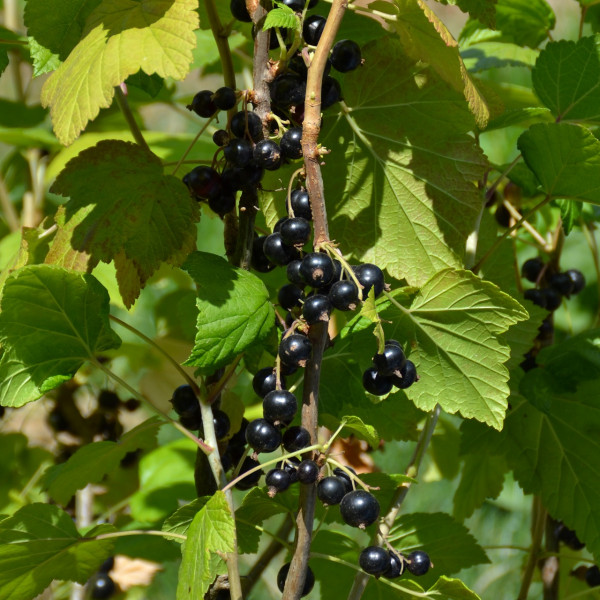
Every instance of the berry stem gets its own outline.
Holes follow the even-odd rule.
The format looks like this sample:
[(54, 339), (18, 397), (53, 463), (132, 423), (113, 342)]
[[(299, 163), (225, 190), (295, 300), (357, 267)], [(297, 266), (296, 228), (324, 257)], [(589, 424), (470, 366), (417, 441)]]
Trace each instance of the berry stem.
[(214, 385), (214, 389), (211, 389), (206, 401), (207, 404), (212, 405), (216, 400), (232, 377), (235, 375), (235, 371), (241, 360), (243, 355), (239, 354), (233, 361), (227, 368), (227, 369), (223, 375)]
[(304, 166), (294, 172), (291, 177), (288, 185), (286, 201), (288, 214), (290, 218), (296, 217), (291, 204), (291, 194), (293, 185), (295, 180), (300, 174), (304, 172)]
[(122, 531), (110, 532), (105, 534), (101, 534), (92, 538), (82, 538), (85, 539), (101, 540), (138, 535), (147, 535), (160, 537), (180, 539), (184, 541), (188, 539), (186, 535), (162, 531), (152, 530), (129, 530), (127, 531)]
[(543, 506), (540, 497), (536, 495), (533, 497), (532, 514), (532, 543), (520, 590), (517, 600), (526, 600), (529, 592), (538, 561), (546, 522), (547, 512)]
[[(546, 251), (548, 246), (547, 242), (543, 237), (526, 219), (522, 221), (523, 226), (530, 234), (540, 245), (542, 249)], [(522, 216), (519, 212), (508, 200), (504, 199), (503, 204), (515, 220), (519, 220)]]
[(517, 156), (498, 177), (486, 192), (485, 197), (486, 201), (491, 200), (495, 192), (502, 181), (510, 172), (516, 165), (522, 157), (522, 154), (518, 154)]
[(120, 109), (137, 144), (149, 152), (151, 151), (140, 130), (131, 110), (126, 97), (120, 86), (115, 86), (115, 99)]
[(207, 128), (212, 122), (215, 118), (217, 113), (207, 120), (187, 148), (177, 163), (172, 173), (170, 174), (175, 175), (181, 165), (184, 163), (185, 159), (198, 140)]
[(231, 52), (228, 41), (229, 32), (223, 26), (220, 20), (216, 6), (215, 0), (204, 0), (205, 6), (207, 12), (210, 25), (218, 50), (222, 66), (225, 85), (234, 90), (236, 89), (235, 70), (233, 64)]

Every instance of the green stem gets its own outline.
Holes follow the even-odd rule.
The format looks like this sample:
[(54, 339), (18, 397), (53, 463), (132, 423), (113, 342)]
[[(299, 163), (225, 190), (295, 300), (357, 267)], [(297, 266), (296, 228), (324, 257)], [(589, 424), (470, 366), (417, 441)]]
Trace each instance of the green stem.
[[(231, 52), (228, 42), (228, 33), (221, 23), (218, 12), (216, 7), (215, 0), (204, 0), (206, 9), (208, 16), (210, 25), (218, 50), (221, 61), (225, 85), (235, 90), (236, 88), (235, 72), (232, 59)], [(218, 1), (223, 2), (223, 0)]]
[(140, 130), (134, 117), (126, 97), (120, 86), (115, 86), (115, 98), (120, 109), (137, 144), (149, 152), (151, 151)]
[(207, 120), (187, 148), (183, 154), (180, 159), (176, 164), (175, 168), (171, 174), (175, 175), (182, 163), (184, 163), (185, 159), (196, 143), (203, 133), (216, 117), (217, 113)]
[(534, 496), (532, 508), (532, 543), (528, 559), (521, 586), (517, 600), (527, 600), (529, 589), (532, 582), (539, 556), (544, 532), (547, 513), (542, 504), (539, 496)]
[(127, 531), (113, 532), (96, 536), (89, 539), (99, 540), (123, 537), (141, 535), (148, 535), (162, 537), (180, 539), (184, 541), (187, 540), (187, 536), (182, 534), (173, 533), (154, 530), (131, 530)]
[(518, 154), (518, 155), (506, 168), (495, 181), (486, 192), (485, 197), (488, 202), (492, 198), (495, 192), (499, 185), (505, 177), (509, 174), (519, 161), (522, 157), (522, 154)]

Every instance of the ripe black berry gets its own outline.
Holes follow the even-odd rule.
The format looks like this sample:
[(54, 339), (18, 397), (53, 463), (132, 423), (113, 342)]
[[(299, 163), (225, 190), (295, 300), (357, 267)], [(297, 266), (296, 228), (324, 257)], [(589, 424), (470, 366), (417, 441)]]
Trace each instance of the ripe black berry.
[(253, 154), (252, 145), (247, 139), (232, 139), (228, 145), (224, 147), (224, 155), (228, 162), (239, 167), (243, 167), (249, 164)]
[(192, 193), (199, 198), (206, 199), (212, 196), (216, 196), (220, 194), (222, 189), (222, 184), (220, 175), (213, 169), (207, 166), (198, 166), (184, 176), (183, 183), (186, 184)]
[(414, 363), (407, 359), (403, 366), (400, 370), (400, 377), (394, 374), (391, 379), (394, 386), (398, 387), (400, 389), (406, 389), (414, 384), (418, 379), (418, 375)]
[(512, 218), (510, 213), (504, 204), (500, 204), (496, 209), (494, 215), (496, 221), (500, 227), (505, 228), (510, 227)]
[(573, 287), (572, 294), (577, 294), (583, 290), (586, 283), (584, 275), (579, 271), (575, 269), (570, 269), (566, 271), (569, 276), (573, 282)]
[(299, 253), (296, 249), (284, 243), (279, 232), (275, 232), (266, 237), (263, 247), (264, 253), (269, 260), (276, 265), (283, 266), (287, 264), (298, 257)]
[(542, 290), (535, 288), (525, 290), (524, 294), (524, 298), (534, 303), (534, 304), (543, 308), (546, 308), (545, 300), (545, 296), (542, 292)]
[(303, 317), (310, 326), (320, 321), (328, 322), (332, 310), (332, 306), (327, 295), (315, 294), (306, 299), (303, 306), (302, 313)]
[(319, 468), (317, 464), (312, 460), (306, 459), (299, 464), (297, 468), (298, 482), (305, 484), (310, 484), (314, 483), (317, 479), (319, 474)]
[(329, 476), (321, 480), (317, 486), (317, 497), (326, 505), (334, 505), (339, 504), (346, 493), (345, 485), (342, 480), (334, 476)]
[(301, 144), (302, 134), (302, 127), (294, 127), (289, 129), (283, 134), (280, 145), (283, 156), (292, 160), (302, 158), (302, 148)]
[(544, 300), (544, 307), (549, 311), (553, 312), (559, 308), (562, 302), (562, 298), (559, 292), (552, 288), (545, 288), (541, 290)]
[(246, 5), (245, 0), (231, 0), (230, 5), (230, 10), (234, 18), (240, 21), (250, 23), (252, 20), (248, 12)]
[(312, 345), (310, 341), (306, 336), (299, 334), (292, 334), (281, 341), (279, 348), (279, 355), (282, 361), (288, 364), (295, 365), (303, 367), (310, 358), (312, 353)]
[[(285, 563), (281, 568), (278, 573), (277, 578), (277, 585), (279, 590), (283, 593), (285, 586), (286, 579), (290, 568), (290, 563)], [(315, 580), (314, 575), (310, 567), (308, 567), (304, 584), (301, 595), (303, 597), (309, 594), (313, 588)]]
[(334, 266), (332, 260), (327, 254), (316, 252), (307, 254), (303, 259), (300, 268), (300, 272), (306, 283), (313, 287), (322, 287), (328, 285), (332, 280), (334, 276)]
[(586, 545), (578, 539), (575, 531), (568, 528), (563, 523), (559, 523), (555, 530), (555, 536), (558, 540), (566, 545), (570, 548), (577, 551), (583, 549)]
[(549, 283), (552, 288), (557, 292), (563, 296), (569, 297), (573, 290), (574, 285), (572, 280), (566, 271), (565, 273), (554, 273), (549, 279)]
[(177, 414), (183, 417), (187, 417), (201, 413), (200, 412), (200, 408), (199, 401), (190, 385), (180, 385), (174, 392), (171, 401), (173, 408)]
[(280, 167), (282, 160), (281, 150), (278, 144), (274, 140), (265, 139), (267, 140), (262, 140), (257, 143), (252, 154), (257, 165), (268, 170), (275, 170)]
[(200, 412), (186, 416), (181, 416), (179, 420), (182, 426), (189, 430), (194, 431), (199, 431), (202, 427), (202, 421)]
[(91, 598), (95, 600), (100, 600), (110, 598), (115, 592), (116, 587), (112, 578), (107, 573), (97, 573), (90, 582), (91, 588)]
[(390, 566), (390, 556), (387, 550), (381, 547), (375, 546), (369, 546), (362, 551), (359, 557), (359, 565), (366, 573), (377, 576), (382, 575)]
[(278, 76), (274, 79), (270, 87), (272, 102), (277, 106), (283, 109), (287, 109), (292, 106), (297, 105), (303, 102), (306, 94), (306, 79), (294, 73), (290, 72)]
[[(276, 375), (275, 370), (271, 367), (266, 367), (259, 370), (253, 377), (252, 385), (255, 392), (259, 397), (263, 398), (270, 392), (276, 390)], [(281, 386), (285, 389), (286, 384), (285, 379), (281, 377)]]
[(304, 298), (304, 292), (296, 285), (291, 283), (283, 285), (278, 292), (278, 301), (282, 308), (289, 311), (293, 308), (301, 305), (301, 302)]
[(404, 353), (401, 347), (387, 343), (385, 345), (383, 354), (376, 354), (373, 358), (373, 362), (379, 374), (386, 376), (394, 375), (404, 367), (406, 360)]
[(290, 199), (290, 203), (295, 217), (301, 217), (307, 220), (312, 220), (312, 213), (309, 196), (307, 190), (300, 190), (296, 189), (291, 192)]
[(217, 409), (213, 409), (213, 420), (216, 439), (220, 440), (226, 437), (229, 432), (230, 426), (230, 420), (228, 416), (224, 411)]
[(340, 280), (333, 283), (328, 295), (330, 301), (334, 308), (344, 311), (355, 310), (358, 302), (358, 289), (356, 285), (353, 281), (345, 280)]
[(208, 201), (208, 204), (211, 210), (222, 217), (233, 210), (236, 205), (236, 196), (234, 192), (224, 192), (217, 196), (211, 196)]
[(119, 407), (120, 403), (120, 399), (116, 393), (109, 390), (101, 390), (101, 391), (98, 397), (98, 404), (101, 409), (107, 411), (115, 411)]
[(286, 390), (274, 390), (266, 395), (263, 401), (263, 417), (272, 424), (279, 427), (289, 425), (294, 418), (298, 408), (297, 400), (293, 393)]
[(371, 288), (374, 288), (375, 299), (383, 292), (385, 283), (383, 273), (380, 268), (373, 264), (366, 263), (361, 265), (360, 265), (354, 269), (355, 274), (359, 282), (363, 287), (362, 293), (364, 301), (366, 299)]
[(521, 276), (534, 284), (537, 280), (544, 266), (544, 264), (541, 259), (536, 257), (536, 258), (529, 259), (524, 262), (521, 269)]
[(264, 252), (264, 243), (268, 236), (259, 236), (254, 239), (252, 247), (251, 265), (253, 269), (259, 272), (265, 273), (274, 269), (276, 265), (269, 260)]
[(327, 76), (323, 78), (321, 97), (321, 106), (322, 110), (325, 110), (338, 102), (342, 99), (341, 88), (340, 83), (334, 78), (330, 76)]
[(115, 556), (112, 556), (105, 560), (102, 564), (98, 569), (98, 572), (107, 573), (109, 573), (114, 567), (115, 562), (114, 557)]
[(234, 115), (231, 121), (231, 130), (234, 135), (239, 138), (247, 137), (246, 130), (246, 120), (249, 137), (253, 141), (258, 141), (262, 136), (262, 123), (259, 117), (255, 113), (248, 111), (240, 111)]
[(289, 281), (297, 285), (304, 286), (305, 282), (300, 272), (301, 260), (297, 259), (292, 261), (287, 264), (286, 274)]
[(332, 50), (331, 57), (332, 66), (338, 71), (343, 73), (351, 71), (357, 68), (361, 63), (361, 50), (357, 43), (351, 40), (341, 40), (335, 44)]
[(213, 101), (219, 110), (229, 110), (235, 107), (237, 103), (236, 95), (234, 90), (228, 87), (220, 87), (215, 93), (213, 97)]
[(282, 440), (280, 430), (265, 419), (255, 419), (249, 423), (246, 429), (246, 441), (257, 453), (264, 452), (269, 453), (277, 449), (280, 445)]
[(190, 104), (186, 108), (194, 112), (201, 117), (208, 118), (212, 116), (218, 109), (212, 98), (213, 92), (209, 90), (204, 90), (197, 93)]
[(306, 429), (300, 426), (294, 426), (287, 429), (283, 436), (283, 445), (286, 451), (293, 452), (300, 450), (309, 446), (311, 441), (310, 434)]
[(218, 147), (222, 147), (228, 144), (229, 140), (229, 135), (226, 130), (222, 129), (215, 131), (212, 137), (213, 141)]
[(302, 247), (309, 240), (311, 233), (311, 227), (309, 221), (301, 217), (296, 217), (294, 218), (288, 218), (283, 224), (282, 222), (280, 233), (285, 244), (292, 246)]
[(287, 471), (280, 469), (272, 469), (266, 474), (265, 483), (269, 488), (269, 495), (273, 495), (278, 492), (283, 492), (289, 487), (292, 482), (289, 474)]
[[(345, 471), (338, 467), (333, 470), (334, 475), (344, 483), (345, 487), (346, 493), (351, 492), (354, 488), (353, 483), (351, 478)], [(354, 474), (356, 473), (354, 469), (350, 467), (345, 467)]]
[(399, 555), (393, 552), (389, 552), (390, 560), (388, 569), (384, 572), (384, 576), (389, 579), (400, 577), (404, 573), (405, 567), (405, 561), (402, 555)]
[(297, 468), (301, 461), (296, 457), (292, 457), (287, 459), (276, 464), (276, 469), (282, 469), (288, 473), (292, 484), (298, 481), (298, 477)]
[(303, 37), (306, 43), (310, 45), (316, 46), (318, 43), (322, 34), (326, 21), (324, 17), (317, 15), (312, 15), (307, 17), (303, 25)]
[[(247, 490), (257, 485), (263, 472), (261, 469), (245, 477), (235, 484), (235, 487), (240, 490)], [(240, 476), (261, 464), (250, 457), (246, 457), (243, 462), (239, 472)]]
[(418, 576), (424, 575), (429, 569), (431, 565), (431, 562), (428, 554), (423, 551), (418, 550), (409, 554), (407, 558), (407, 563), (406, 567), (411, 574)]
[(585, 579), (587, 584), (591, 587), (595, 587), (600, 586), (600, 570), (597, 565), (588, 568), (585, 575)]
[(366, 391), (374, 395), (381, 396), (390, 392), (393, 386), (392, 380), (390, 377), (384, 376), (379, 374), (376, 368), (370, 366), (363, 374), (362, 382)]
[(363, 529), (376, 521), (379, 516), (380, 509), (379, 504), (375, 497), (371, 494), (363, 490), (355, 490), (345, 495), (340, 504), (340, 513), (345, 523)]

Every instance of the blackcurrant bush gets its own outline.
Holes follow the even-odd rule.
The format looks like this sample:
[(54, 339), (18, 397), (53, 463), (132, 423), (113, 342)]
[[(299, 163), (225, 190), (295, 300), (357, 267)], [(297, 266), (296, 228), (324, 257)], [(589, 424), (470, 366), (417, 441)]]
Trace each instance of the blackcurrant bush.
[(306, 0), (282, 0), (282, 3), (293, 10), (297, 12), (299, 12), (303, 10), (305, 6), (306, 2)]
[[(235, 484), (235, 487), (240, 490), (247, 490), (257, 485), (263, 472), (262, 470), (258, 470), (245, 477)], [(238, 475), (242, 475), (254, 468), (259, 466), (261, 464), (256, 460), (255, 460), (250, 457), (246, 457), (243, 462)]]
[(389, 579), (393, 579), (399, 577), (404, 573), (405, 567), (405, 562), (404, 557), (393, 552), (389, 552), (390, 558), (388, 569), (384, 572), (384, 576)]
[(277, 76), (270, 85), (271, 97), (273, 103), (277, 106), (283, 109), (287, 109), (292, 106), (297, 105), (304, 102), (306, 91), (306, 80), (299, 75), (291, 72)]
[(318, 15), (311, 15), (305, 19), (303, 26), (303, 37), (306, 43), (310, 45), (316, 46), (319, 41), (326, 23), (326, 18)]
[[(343, 482), (345, 486), (346, 493), (350, 492), (354, 489), (353, 482), (351, 478), (342, 468), (336, 467), (333, 472), (335, 476)], [(356, 475), (356, 472), (350, 467), (345, 467), (351, 472)]]
[(212, 98), (213, 96), (213, 92), (209, 90), (204, 90), (197, 93), (192, 100), (191, 104), (186, 107), (187, 109), (192, 111), (201, 117), (208, 118), (212, 116), (218, 109)]
[(345, 485), (342, 480), (334, 476), (329, 476), (320, 481), (317, 486), (317, 497), (326, 505), (334, 505), (339, 504), (346, 493)]
[(185, 416), (181, 416), (179, 420), (182, 426), (189, 430), (194, 431), (199, 431), (202, 427), (202, 421), (201, 416), (199, 411), (198, 413)]
[(318, 252), (314, 252), (306, 255), (303, 259), (300, 268), (300, 272), (306, 283), (312, 287), (322, 287), (327, 285), (333, 280), (334, 272), (334, 267), (332, 259), (326, 254)]
[(224, 411), (217, 409), (213, 409), (213, 420), (216, 439), (220, 440), (226, 437), (229, 432), (230, 428), (230, 420), (228, 416)]
[(278, 353), (279, 352), (280, 359), (287, 364), (299, 366), (303, 367), (310, 358), (312, 354), (312, 345), (310, 341), (306, 336), (299, 334), (293, 334), (281, 340)]
[(431, 566), (431, 562), (427, 553), (423, 551), (418, 550), (408, 554), (406, 569), (412, 574), (416, 576), (421, 576), (428, 572), (428, 571)]
[(289, 60), (287, 66), (289, 70), (293, 71), (298, 74), (305, 78), (307, 77), (307, 66), (301, 54), (296, 54)]
[(588, 568), (585, 575), (585, 579), (587, 584), (591, 587), (596, 587), (600, 586), (600, 570), (597, 565), (592, 565), (594, 566)]
[(363, 529), (376, 521), (379, 516), (380, 508), (377, 499), (371, 494), (363, 490), (356, 490), (346, 494), (343, 498), (340, 504), (340, 513), (345, 523), (349, 525)]
[(319, 468), (317, 464), (312, 460), (306, 459), (299, 464), (297, 468), (298, 482), (305, 484), (310, 484), (314, 483), (317, 479), (319, 474)]
[(496, 221), (500, 227), (505, 228), (510, 227), (511, 223), (511, 215), (508, 209), (503, 205), (505, 204), (501, 204), (497, 206), (494, 215)]
[(224, 156), (228, 162), (236, 166), (243, 167), (248, 165), (253, 155), (253, 151), (251, 143), (245, 139), (232, 139), (228, 145), (224, 147)]
[(325, 322), (329, 321), (330, 315), (332, 310), (332, 306), (328, 296), (320, 294), (315, 294), (305, 299), (302, 310), (302, 314), (304, 318), (309, 325), (315, 324), (321, 321)]
[(385, 283), (383, 273), (380, 268), (373, 264), (366, 263), (356, 267), (354, 270), (356, 277), (363, 288), (362, 292), (363, 300), (367, 298), (369, 292), (373, 287), (375, 298), (376, 298), (383, 292)]
[(289, 218), (281, 225), (281, 229), (280, 231), (282, 239), (287, 245), (301, 247), (307, 243), (310, 237), (312, 231), (309, 221), (301, 217), (296, 217), (294, 218)]
[(222, 217), (236, 208), (236, 196), (234, 192), (225, 192), (225, 191), (217, 196), (211, 196), (208, 200), (208, 205), (212, 211)]
[(290, 476), (291, 483), (294, 483), (298, 481), (298, 477), (297, 468), (300, 464), (300, 460), (296, 457), (292, 457), (276, 464), (276, 468), (285, 470)]
[(549, 282), (550, 286), (558, 293), (563, 296), (569, 297), (573, 290), (574, 284), (567, 272), (563, 273), (555, 273), (549, 277)]
[(283, 135), (280, 143), (281, 151), (284, 157), (293, 160), (298, 159), (302, 157), (302, 147), (301, 143), (302, 137), (302, 127), (294, 127), (287, 130)]
[(288, 376), (293, 374), (298, 370), (299, 366), (286, 363), (282, 361), (280, 365), (281, 372), (283, 376)]
[(300, 286), (304, 286), (305, 282), (300, 272), (301, 260), (297, 259), (293, 260), (287, 264), (286, 273), (287, 277), (290, 282)]
[(91, 590), (90, 595), (92, 599), (97, 600), (110, 598), (115, 592), (116, 586), (112, 578), (107, 573), (97, 573), (92, 579), (89, 584)]
[(393, 375), (391, 379), (394, 386), (398, 387), (400, 389), (406, 389), (414, 384), (418, 379), (418, 375), (414, 364), (411, 360), (406, 360), (404, 364), (400, 370), (400, 376)]
[(259, 236), (254, 239), (252, 247), (251, 265), (256, 271), (264, 273), (268, 272), (274, 269), (276, 265), (269, 260), (264, 252), (264, 243), (268, 236)]
[(289, 425), (294, 418), (298, 409), (298, 405), (297, 400), (294, 394), (286, 390), (274, 390), (265, 396), (263, 402), (263, 416), (268, 422), (278, 427)]
[(392, 378), (379, 374), (376, 368), (370, 366), (363, 374), (362, 380), (364, 389), (373, 395), (380, 396), (384, 395), (390, 392), (393, 386)]
[(396, 374), (402, 369), (406, 361), (404, 353), (401, 347), (387, 343), (386, 342), (383, 354), (376, 354), (373, 358), (373, 362), (379, 374), (386, 376), (390, 376)]
[(252, 159), (249, 164), (243, 167), (238, 167), (240, 189), (256, 186), (262, 179), (264, 175), (264, 170), (256, 165)]
[(540, 291), (543, 293), (545, 308), (549, 311), (553, 312), (559, 308), (562, 302), (562, 298), (561, 294), (552, 288), (545, 288)]
[(542, 290), (535, 288), (525, 290), (524, 294), (524, 298), (532, 302), (536, 305), (542, 308), (546, 308), (546, 303), (545, 305), (546, 300), (545, 296)]
[(250, 23), (252, 20), (248, 12), (246, 5), (245, 0), (231, 0), (230, 5), (230, 10), (234, 18), (240, 21)]
[(574, 269), (570, 269), (566, 271), (569, 276), (573, 282), (573, 288), (571, 294), (577, 294), (583, 290), (585, 286), (586, 282), (584, 275), (578, 270)]
[(229, 110), (235, 107), (237, 103), (237, 99), (236, 94), (234, 90), (228, 87), (222, 87), (217, 89), (213, 97), (213, 101), (219, 110)]
[(286, 265), (294, 259), (298, 258), (299, 254), (296, 249), (284, 243), (279, 232), (275, 232), (266, 237), (263, 247), (264, 255), (273, 263), (280, 266)]
[(221, 129), (214, 132), (212, 137), (213, 141), (218, 147), (222, 147), (228, 144), (229, 140), (229, 135), (226, 130)]
[(285, 216), (278, 219), (273, 228), (273, 233), (278, 233), (281, 231), (281, 227), (287, 220), (288, 218), (289, 217)]
[(289, 283), (291, 284), (286, 284), (279, 289), (278, 294), (278, 301), (282, 308), (289, 311), (296, 307), (301, 305), (304, 298), (304, 291), (295, 284)]
[(231, 130), (234, 135), (239, 138), (247, 137), (246, 130), (246, 126), (247, 124), (248, 135), (252, 141), (257, 141), (262, 138), (262, 123), (260, 117), (253, 112), (247, 111), (240, 111), (234, 115), (231, 121)]
[(120, 403), (120, 399), (116, 393), (109, 390), (101, 390), (101, 391), (98, 397), (98, 405), (100, 409), (107, 411), (115, 411), (119, 407)]
[(338, 102), (342, 99), (341, 87), (339, 82), (334, 78), (330, 76), (323, 77), (321, 96), (321, 109), (325, 110)]
[(529, 259), (524, 262), (521, 268), (521, 276), (533, 283), (536, 282), (544, 266), (544, 264), (541, 259), (536, 257), (536, 258)]
[(344, 280), (335, 281), (331, 286), (328, 296), (333, 307), (343, 311), (355, 310), (358, 303), (358, 289), (354, 281)]
[(273, 469), (266, 473), (265, 483), (269, 488), (269, 495), (275, 495), (275, 493), (285, 491), (289, 487), (292, 482), (289, 474), (287, 471), (280, 469)]
[(219, 195), (222, 189), (222, 183), (220, 175), (213, 169), (207, 166), (198, 166), (184, 176), (183, 181), (194, 195), (199, 198), (205, 199)]
[(301, 217), (307, 220), (312, 220), (312, 213), (309, 196), (307, 190), (300, 190), (296, 189), (291, 192), (290, 199), (290, 203), (295, 217)]
[(382, 575), (390, 566), (390, 556), (387, 550), (381, 547), (375, 546), (370, 546), (361, 551), (359, 558), (359, 565), (366, 573), (377, 576)]
[(331, 60), (333, 68), (342, 73), (351, 71), (357, 68), (361, 63), (361, 50), (357, 43), (351, 40), (341, 40), (332, 47)]
[[(259, 370), (253, 377), (252, 385), (255, 392), (259, 397), (263, 398), (270, 392), (276, 390), (276, 373), (274, 368), (270, 367), (266, 367)], [(280, 378), (281, 387), (285, 389), (286, 385), (285, 378), (281, 377)]]
[(286, 430), (283, 436), (283, 445), (285, 450), (289, 452), (294, 452), (300, 450), (309, 446), (311, 442), (310, 433), (304, 428), (300, 426), (293, 426)]
[(266, 139), (258, 142), (254, 148), (253, 155), (256, 164), (261, 167), (268, 170), (276, 170), (281, 166), (282, 158), (281, 150), (278, 144), (272, 140)]
[[(309, 594), (313, 589), (315, 580), (313, 571), (308, 567), (303, 587), (302, 592), (299, 596), (303, 597)], [(290, 563), (285, 563), (281, 568), (278, 573), (277, 578), (277, 585), (279, 590), (283, 593), (285, 586), (285, 584), (290, 567)]]
[(258, 453), (264, 452), (266, 453), (273, 452), (281, 445), (282, 437), (279, 429), (270, 423), (265, 419), (255, 419), (249, 423), (246, 429), (246, 442)]
[(570, 548), (577, 551), (583, 549), (586, 545), (578, 539), (575, 531), (568, 528), (563, 524), (559, 523), (555, 530), (555, 536), (558, 540), (566, 545)]
[(174, 392), (171, 401), (173, 408), (177, 414), (183, 417), (199, 414), (200, 412), (200, 408), (199, 401), (192, 388), (190, 385), (180, 385)]
[(245, 447), (246, 443), (245, 433), (247, 426), (249, 422), (244, 416), (241, 422), (240, 427), (236, 433), (230, 438), (229, 443), (229, 447), (236, 446), (241, 447)]

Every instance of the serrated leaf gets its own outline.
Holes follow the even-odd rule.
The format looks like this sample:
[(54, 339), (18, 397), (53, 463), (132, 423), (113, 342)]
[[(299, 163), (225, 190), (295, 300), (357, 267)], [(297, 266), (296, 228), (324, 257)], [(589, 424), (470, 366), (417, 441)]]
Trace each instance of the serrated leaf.
[(379, 445), (380, 438), (376, 430), (373, 426), (366, 423), (358, 417), (354, 416), (344, 416), (339, 418), (329, 414), (318, 415), (320, 420), (327, 427), (334, 431), (343, 423), (343, 427), (340, 433), (340, 437), (346, 437), (351, 434), (353, 434), (360, 439), (364, 440), (370, 445), (372, 449), (376, 449)]
[(578, 224), (583, 212), (583, 203), (574, 200), (558, 199), (556, 202), (560, 210), (562, 226), (565, 236), (568, 236), (574, 227)]
[[(29, 600), (37, 596), (54, 580), (76, 581), (83, 584), (98, 568), (106, 558), (113, 554), (114, 539), (96, 540), (83, 538), (78, 533), (70, 516), (55, 505), (35, 503), (21, 509), (12, 516), (0, 521), (0, 597), (12, 600)], [(87, 533), (89, 537), (114, 530), (113, 526), (106, 524), (95, 528)]]
[(436, 0), (443, 4), (449, 4), (458, 6), (462, 12), (468, 13), (473, 19), (477, 19), (490, 28), (495, 28), (495, 12), (497, 0)]
[(198, 314), (195, 344), (190, 356), (184, 364), (201, 368), (207, 372), (228, 364), (236, 356), (267, 337), (274, 325), (274, 312), (267, 289), (262, 281), (252, 273), (234, 267), (221, 257), (203, 252), (193, 252), (182, 267), (188, 272), (196, 284), (198, 296), (197, 302)]
[(89, 121), (96, 117), (100, 109), (110, 106), (114, 93), (114, 87), (141, 69), (148, 75), (155, 73), (164, 78), (183, 79), (188, 73), (195, 41), (194, 31), (198, 26), (197, 0), (104, 0), (88, 17), (81, 39), (63, 63), (44, 84), (41, 97), (43, 106), (49, 106), (55, 132), (60, 142), (67, 145), (73, 142)]
[(587, 129), (582, 126), (566, 123), (534, 124), (519, 137), (517, 144), (528, 166), (538, 178), (545, 193), (555, 198), (567, 198), (600, 204), (600, 141)]
[[(204, 507), (209, 500), (211, 496), (203, 496), (181, 507), (166, 519), (161, 529), (165, 532), (185, 535), (198, 512)], [(174, 538), (179, 543), (181, 540)]]
[(69, 161), (52, 186), (51, 192), (71, 197), (69, 201), (56, 217), (60, 229), (45, 261), (73, 268), (92, 268), (100, 261), (109, 262), (115, 259), (120, 291), (126, 306), (133, 304), (149, 277), (165, 262), (176, 265), (180, 264), (195, 245), (196, 231), (194, 223), (200, 219), (198, 206), (179, 179), (171, 175), (164, 175), (161, 161), (153, 154), (136, 144), (114, 140), (105, 140), (85, 150)]
[(549, 43), (540, 54), (532, 73), (532, 81), (536, 93), (545, 105), (550, 108), (558, 120), (595, 121), (600, 120), (600, 36), (580, 38), (577, 42), (565, 40)]
[(482, 71), (494, 68), (500, 68), (512, 66), (519, 67), (533, 67), (539, 55), (537, 50), (522, 47), (515, 44), (498, 42), (484, 42), (468, 48), (460, 53), (462, 57), (466, 67), (471, 72), (475, 72)]
[[(467, 237), (472, 230), (481, 205), (480, 193), (473, 182), (483, 176), (486, 160), (467, 132), (474, 127), (474, 122), (462, 97), (450, 89), (431, 71), (408, 60), (396, 38), (384, 38), (362, 48), (365, 61), (360, 77), (344, 80), (345, 103), (352, 108), (334, 123), (326, 122), (324, 144), (332, 151), (323, 172), (332, 237), (339, 239), (352, 239), (351, 249), (355, 257), (363, 262), (373, 262), (397, 279), (406, 279), (409, 285), (420, 285), (441, 269), (449, 266), (460, 267)], [(382, 71), (389, 82), (384, 88), (378, 82)], [(398, 241), (402, 239), (402, 252), (398, 251)]]
[[(495, 129), (499, 129), (515, 125), (523, 124), (524, 125), (541, 121), (546, 122), (553, 122), (554, 120), (549, 109), (542, 107), (526, 107), (507, 111), (498, 117), (491, 120), (488, 125), (485, 131), (491, 131)], [(509, 177), (513, 174), (511, 170)]]
[(471, 590), (460, 580), (441, 576), (438, 580), (428, 591), (437, 593), (435, 597), (441, 600), (480, 600), (480, 597), (476, 593)]
[(193, 519), (188, 531), (188, 537), (182, 548), (182, 561), (179, 572), (176, 600), (195, 600), (203, 597), (214, 580), (216, 576), (227, 572), (225, 561), (221, 558), (223, 554), (236, 551), (235, 542), (235, 523), (231, 516), (225, 494), (218, 490)]
[(262, 27), (264, 30), (276, 27), (294, 30), (298, 27), (298, 19), (292, 9), (284, 5), (273, 9), (268, 12)]
[(140, 449), (147, 449), (155, 445), (157, 432), (163, 422), (155, 416), (126, 433), (118, 442), (107, 441), (95, 442), (84, 446), (79, 449), (64, 463), (51, 467), (45, 474), (44, 481), (49, 493), (59, 504), (66, 505), (77, 490), (82, 489), (89, 483), (99, 483), (108, 474), (117, 468), (127, 453)]
[(34, 400), (73, 376), (85, 360), (93, 359), (97, 352), (119, 347), (120, 339), (110, 328), (108, 319), (109, 307), (108, 293), (92, 275), (70, 272), (64, 269), (47, 265), (29, 265), (12, 273), (5, 282), (0, 308), (0, 341), (4, 350), (0, 365), (0, 405), (18, 407)]
[(53, 53), (47, 48), (38, 43), (33, 37), (28, 37), (30, 54), (33, 64), (33, 77), (37, 77), (45, 73), (54, 71), (60, 66), (61, 62), (58, 54)]

